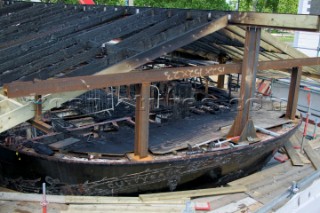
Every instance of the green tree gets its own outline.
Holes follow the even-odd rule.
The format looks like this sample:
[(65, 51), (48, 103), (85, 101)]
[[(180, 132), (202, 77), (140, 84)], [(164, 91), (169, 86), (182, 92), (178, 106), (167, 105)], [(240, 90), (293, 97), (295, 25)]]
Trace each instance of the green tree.
[(240, 3), (240, 11), (252, 11), (259, 12), (278, 13), (288, 13), (295, 14), (297, 13), (298, 5), (298, 0), (241, 0)]
[(135, 6), (147, 6), (154, 7), (175, 8), (188, 8), (199, 9), (220, 10), (229, 10), (231, 9), (229, 5), (230, 4), (227, 4), (225, 0), (135, 0), (134, 2)]

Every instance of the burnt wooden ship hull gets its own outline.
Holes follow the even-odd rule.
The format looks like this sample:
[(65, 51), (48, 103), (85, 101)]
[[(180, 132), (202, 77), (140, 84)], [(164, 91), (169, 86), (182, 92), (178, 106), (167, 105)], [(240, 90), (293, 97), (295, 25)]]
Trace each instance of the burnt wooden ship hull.
[(224, 150), (201, 153), (196, 153), (182, 157), (169, 157), (164, 160), (155, 160), (143, 162), (99, 162), (83, 161), (68, 159), (58, 159), (54, 157), (19, 151), (0, 145), (0, 175), (1, 185), (20, 191), (27, 192), (40, 192), (42, 182), (47, 182), (47, 193), (52, 194), (95, 195), (115, 195), (157, 190), (173, 190), (179, 185), (195, 179), (206, 174), (210, 174), (213, 178), (213, 182), (219, 185), (254, 172), (262, 168), (275, 153), (294, 133), (299, 126), (297, 125), (277, 138), (275, 137), (245, 146)]

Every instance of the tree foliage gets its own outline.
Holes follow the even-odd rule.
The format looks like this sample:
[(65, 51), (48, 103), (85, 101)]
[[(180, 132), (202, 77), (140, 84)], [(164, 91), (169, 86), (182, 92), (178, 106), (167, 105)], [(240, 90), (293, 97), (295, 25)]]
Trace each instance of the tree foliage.
[(231, 9), (229, 5), (230, 4), (227, 4), (225, 0), (135, 0), (134, 3), (137, 6), (149, 6), (154, 7), (175, 8), (187, 8), (200, 9), (221, 10), (229, 10)]
[(278, 13), (287, 13), (296, 14), (298, 9), (298, 0), (241, 0), (240, 3), (240, 11), (254, 11), (259, 12)]
[[(239, 11), (254, 11), (258, 12), (279, 13), (286, 13), (297, 14), (298, 0), (229, 0), (229, 4), (224, 0), (134, 0), (134, 5), (137, 6), (162, 7), (163, 8), (184, 8), (189, 9), (191, 8), (196, 9), (219, 10), (235, 10), (235, 6), (237, 2), (241, 2), (240, 3)], [(96, 4), (115, 5), (125, 5), (126, 0), (94, 0)], [(41, 0), (43, 1), (58, 2), (62, 2), (72, 4), (77, 4), (79, 0)]]

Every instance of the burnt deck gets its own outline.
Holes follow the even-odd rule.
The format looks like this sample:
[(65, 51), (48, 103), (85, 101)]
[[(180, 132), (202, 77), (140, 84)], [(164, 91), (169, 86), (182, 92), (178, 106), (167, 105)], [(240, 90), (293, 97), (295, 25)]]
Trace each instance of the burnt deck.
[[(229, 111), (217, 114), (212, 114), (208, 113), (201, 115), (192, 114), (190, 116), (183, 119), (173, 120), (163, 123), (156, 123), (154, 122), (150, 124), (150, 133), (149, 137), (150, 145), (150, 151), (154, 154), (166, 154), (175, 151), (188, 148), (188, 146), (196, 146), (201, 143), (207, 141), (215, 141), (221, 139), (225, 136), (226, 131), (232, 123), (236, 114), (236, 111)], [(67, 152), (88, 154), (92, 153), (115, 156), (123, 156), (127, 153), (134, 152), (134, 127), (129, 125), (124, 119), (124, 122), (119, 122), (119, 128), (117, 131), (105, 132), (100, 133), (99, 138), (87, 137), (76, 138), (72, 136), (56, 142), (49, 144), (51, 148)], [(259, 110), (252, 113), (255, 125), (264, 128), (270, 128), (290, 122), (292, 121), (281, 117), (284, 113), (281, 111), (277, 111)], [(224, 131), (220, 131), (223, 127)]]

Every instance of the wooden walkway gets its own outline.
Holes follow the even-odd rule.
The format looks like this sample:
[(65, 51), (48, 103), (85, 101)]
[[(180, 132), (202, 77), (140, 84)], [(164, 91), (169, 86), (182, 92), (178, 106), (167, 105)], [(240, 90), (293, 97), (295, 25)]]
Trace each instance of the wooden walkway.
[[(320, 138), (313, 141), (307, 142), (306, 154), (310, 155), (309, 158), (305, 155), (301, 155), (298, 150), (291, 150), (291, 156), (294, 151), (294, 158), (299, 157), (301, 162), (298, 167), (293, 165), (294, 161), (288, 160), (284, 163), (279, 164), (275, 163), (262, 171), (238, 180), (229, 183), (226, 187), (185, 191), (181, 192), (162, 193), (141, 195), (138, 197), (96, 197), (74, 196), (60, 196), (48, 195), (48, 213), (62, 213), (85, 212), (95, 213), (106, 212), (188, 212), (193, 212), (202, 213), (206, 212), (215, 213), (231, 213), (254, 212), (270, 202), (276, 197), (288, 190), (292, 185), (293, 181), (299, 181), (308, 176), (316, 171), (317, 162), (320, 155)], [(12, 212), (19, 213), (26, 213), (41, 212), (41, 205), (42, 195), (17, 193), (0, 187), (0, 213)], [(298, 146), (297, 142), (301, 141), (301, 136), (299, 132), (295, 138), (290, 140), (292, 147)], [(195, 206), (197, 209), (206, 208), (208, 210), (200, 210), (194, 211)]]

